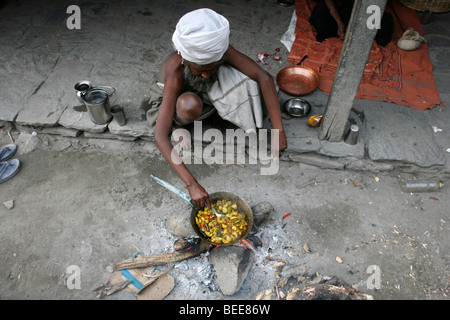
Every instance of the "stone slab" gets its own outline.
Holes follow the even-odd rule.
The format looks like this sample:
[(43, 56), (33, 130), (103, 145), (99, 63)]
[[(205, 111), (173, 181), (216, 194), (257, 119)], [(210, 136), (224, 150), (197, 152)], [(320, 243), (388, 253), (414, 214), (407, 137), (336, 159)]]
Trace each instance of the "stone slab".
[[(148, 63), (144, 61), (140, 64), (132, 62), (123, 62), (114, 60), (110, 60), (106, 57), (101, 57), (100, 61), (91, 60), (95, 53), (86, 57), (86, 61), (93, 61), (93, 67), (84, 79), (90, 81), (94, 87), (103, 86), (112, 86), (116, 91), (110, 101), (111, 105), (118, 104), (125, 108), (140, 108), (143, 103), (148, 102), (149, 96), (148, 89), (156, 79), (157, 75), (157, 69), (153, 72), (152, 68)], [(106, 44), (104, 47), (114, 52), (123, 50), (115, 50), (113, 44)]]
[(73, 100), (75, 96), (74, 87), (75, 83), (86, 78), (92, 68), (92, 65), (75, 61), (60, 59), (52, 72), (25, 104), (17, 117), (16, 122), (23, 125), (48, 127), (58, 125), (59, 118), (67, 107)]
[(343, 141), (336, 142), (324, 141), (326, 140), (321, 141), (321, 148), (319, 154), (332, 157), (354, 157), (362, 159), (365, 155), (365, 147), (364, 140), (359, 135), (357, 144), (353, 145), (348, 144)]
[[(346, 128), (344, 132), (343, 140), (336, 142), (331, 142), (327, 140), (321, 140), (322, 147), (319, 152), (320, 154), (333, 157), (354, 157), (362, 160), (365, 156), (365, 146), (367, 133), (365, 128), (365, 124), (360, 118), (358, 114), (361, 114), (358, 110), (358, 102), (356, 101), (350, 113)], [(357, 143), (354, 145), (347, 144), (345, 141), (346, 135), (350, 129), (351, 125), (358, 125), (359, 131), (357, 139)]]
[(111, 140), (130, 141), (134, 141), (138, 138), (134, 137), (127, 137), (114, 134), (111, 133), (107, 131), (102, 133), (92, 133), (85, 131), (87, 132), (83, 132), (83, 136), (89, 139), (107, 139)]
[(32, 50), (23, 48), (19, 50), (12, 46), (2, 44), (2, 49), (0, 53), (0, 109), (0, 120), (9, 121), (14, 121), (16, 117), (28, 100), (39, 87), (45, 79), (57, 60), (57, 56), (46, 53), (41, 49)]
[(150, 129), (147, 121), (146, 120), (145, 112), (141, 109), (132, 107), (124, 107), (124, 111), (127, 122), (124, 126), (120, 126), (115, 120), (111, 121), (108, 128), (111, 133), (124, 136), (137, 138), (142, 136), (153, 137), (153, 133)]
[(435, 108), (426, 113), (426, 116), (430, 125), (437, 128), (437, 132), (432, 133), (434, 139), (440, 147), (440, 149), (446, 159), (445, 170), (446, 172), (450, 172), (450, 129), (448, 125), (450, 117), (450, 108), (447, 106), (450, 106), (450, 94), (440, 94), (441, 99), (445, 106)]
[(424, 111), (418, 111), (402, 106), (365, 100), (363, 104), (363, 108), (368, 136), (368, 141), (367, 146), (370, 159), (375, 160), (382, 160), (401, 161), (423, 167), (428, 167), (436, 165), (444, 165), (446, 160), (441, 149), (434, 139), (432, 125), (429, 123)]
[(322, 146), (319, 139), (317, 134), (318, 132), (317, 128), (311, 128), (306, 125), (307, 117), (302, 117), (300, 118), (294, 118), (284, 121), (284, 126), (288, 144), (288, 148), (293, 151), (298, 152), (318, 152)]
[(94, 123), (91, 119), (87, 110), (85, 106), (76, 106), (74, 107), (67, 107), (64, 111), (59, 119), (58, 123), (62, 126), (67, 128), (74, 129), (92, 133), (100, 133), (104, 132), (107, 128), (107, 124), (103, 125), (99, 125)]
[(6, 78), (4, 75), (0, 77), (0, 120), (11, 122), (15, 120), (20, 111), (27, 102), (28, 98), (32, 95), (40, 83), (41, 79), (37, 78), (27, 78), (20, 74), (8, 74)]
[(80, 136), (82, 132), (79, 130), (67, 128), (59, 126), (57, 127), (49, 127), (43, 128), (39, 131), (45, 134), (50, 134), (68, 137), (76, 137)]
[[(358, 141), (356, 145), (350, 145), (342, 141), (336, 142), (332, 142), (325, 140), (320, 140), (318, 136), (319, 127), (314, 128), (307, 125), (307, 120), (310, 116), (321, 113), (324, 111), (321, 107), (326, 101), (322, 98), (315, 98), (311, 96), (305, 98), (308, 102), (313, 100), (311, 112), (306, 117), (290, 117), (286, 114), (283, 114), (285, 130), (288, 142), (288, 149), (295, 153), (303, 153), (314, 152), (321, 155), (333, 157), (344, 157), (348, 156), (352, 157), (361, 158), (365, 157), (365, 137), (366, 135), (364, 125), (353, 109), (349, 117), (348, 127), (352, 124), (356, 124), (360, 127), (360, 132), (358, 137)], [(283, 99), (281, 103), (283, 106)]]
[(345, 165), (343, 162), (333, 159), (334, 158), (319, 155), (317, 154), (305, 153), (303, 154), (289, 154), (289, 158), (291, 161), (304, 163), (305, 164), (321, 167), (327, 169), (337, 169), (341, 170), (344, 169)]

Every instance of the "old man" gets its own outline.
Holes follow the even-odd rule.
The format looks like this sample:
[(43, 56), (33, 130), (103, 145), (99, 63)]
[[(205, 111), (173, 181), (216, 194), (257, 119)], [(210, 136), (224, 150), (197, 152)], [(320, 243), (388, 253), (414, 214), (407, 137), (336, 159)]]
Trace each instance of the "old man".
[(232, 47), (229, 43), (230, 27), (226, 18), (210, 9), (198, 9), (184, 15), (177, 24), (172, 39), (175, 50), (164, 61), (159, 69), (158, 82), (152, 88), (152, 97), (150, 101), (150, 108), (147, 112), (147, 120), (154, 131), (154, 140), (163, 156), (185, 183), (194, 204), (198, 206), (210, 206), (209, 195), (190, 172), (183, 162), (173, 161), (173, 146), (169, 138), (171, 130), (206, 118), (216, 111), (224, 119), (236, 125), (246, 132), (250, 132), (262, 127), (262, 118), (261, 93), (268, 111), (273, 129), (278, 130), (278, 140), (271, 144), (277, 146), (278, 156), (287, 146), (281, 115), (279, 102), (273, 78), (254, 61)]

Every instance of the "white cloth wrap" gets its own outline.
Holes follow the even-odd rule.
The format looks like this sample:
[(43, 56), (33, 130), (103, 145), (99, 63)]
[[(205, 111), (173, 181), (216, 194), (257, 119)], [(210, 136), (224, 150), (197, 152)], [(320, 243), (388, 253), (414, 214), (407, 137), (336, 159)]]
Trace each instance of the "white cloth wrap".
[(221, 15), (210, 9), (203, 8), (187, 13), (179, 20), (172, 38), (175, 48), (185, 60), (201, 65), (206, 65), (220, 60), (229, 46), (229, 36), (230, 32), (229, 23), (227, 19)]
[(236, 69), (226, 64), (219, 68), (218, 73), (218, 79), (207, 92), (211, 102), (221, 117), (226, 120), (234, 124), (242, 129), (247, 133), (254, 132), (263, 126), (263, 116), (260, 87), (257, 82), (251, 79)]

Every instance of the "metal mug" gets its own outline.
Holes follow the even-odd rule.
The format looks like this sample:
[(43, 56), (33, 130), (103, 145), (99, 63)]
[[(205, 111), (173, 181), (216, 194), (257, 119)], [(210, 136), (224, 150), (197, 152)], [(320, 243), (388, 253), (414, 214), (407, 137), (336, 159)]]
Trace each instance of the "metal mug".
[(84, 80), (83, 81), (77, 82), (74, 87), (78, 101), (84, 104), (84, 99), (83, 101), (82, 95), (87, 91), (91, 89), (92, 89), (92, 85), (90, 81)]
[(108, 123), (111, 121), (112, 117), (110, 110), (109, 95), (105, 90), (97, 88), (93, 88), (81, 94), (83, 101), (86, 106), (91, 119), (95, 124), (103, 125)]

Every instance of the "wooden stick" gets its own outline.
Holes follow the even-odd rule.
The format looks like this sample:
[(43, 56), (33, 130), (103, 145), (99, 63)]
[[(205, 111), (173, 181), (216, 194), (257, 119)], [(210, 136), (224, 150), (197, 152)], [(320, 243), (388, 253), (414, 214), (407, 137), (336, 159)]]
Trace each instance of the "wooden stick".
[(188, 248), (188, 249), (160, 255), (152, 256), (145, 257), (140, 255), (133, 259), (129, 259), (116, 263), (114, 267), (117, 270), (140, 268), (151, 266), (161, 265), (176, 262), (184, 260), (198, 256), (203, 253), (208, 251), (210, 249), (211, 245), (202, 240), (200, 243)]
[(104, 296), (108, 296), (123, 289), (128, 286), (131, 282), (131, 280), (127, 279), (117, 284), (113, 285), (112, 286), (109, 282), (105, 285), (103, 285), (93, 290), (97, 293), (97, 294), (96, 298), (100, 298)]

